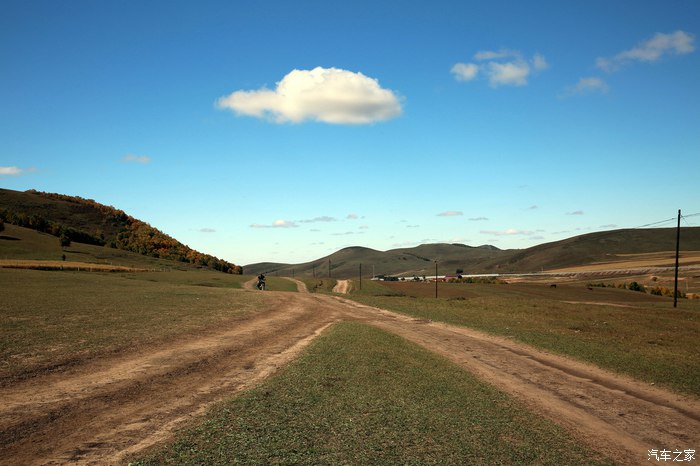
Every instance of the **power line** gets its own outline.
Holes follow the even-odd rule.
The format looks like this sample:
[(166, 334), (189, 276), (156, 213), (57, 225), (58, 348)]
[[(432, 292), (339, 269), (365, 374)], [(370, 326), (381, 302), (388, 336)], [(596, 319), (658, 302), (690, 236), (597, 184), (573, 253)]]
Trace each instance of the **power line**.
[(676, 220), (675, 216), (674, 218), (672, 218), (656, 222), (643, 225), (636, 227), (632, 228), (634, 229), (636, 229), (643, 228), (653, 226), (665, 223)]

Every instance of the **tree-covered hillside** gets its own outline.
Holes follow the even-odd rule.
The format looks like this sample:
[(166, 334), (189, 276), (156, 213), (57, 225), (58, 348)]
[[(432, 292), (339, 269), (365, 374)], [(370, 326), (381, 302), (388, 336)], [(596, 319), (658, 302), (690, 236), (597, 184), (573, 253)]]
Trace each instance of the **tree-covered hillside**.
[(118, 209), (101, 204), (91, 199), (52, 193), (46, 193), (33, 190), (22, 192), (0, 189), (0, 221), (51, 234), (59, 238), (62, 244), (68, 244), (72, 241), (126, 250), (157, 258), (186, 262), (228, 273), (242, 273), (241, 267), (210, 255), (201, 253), (192, 249), (146, 223), (130, 216)]

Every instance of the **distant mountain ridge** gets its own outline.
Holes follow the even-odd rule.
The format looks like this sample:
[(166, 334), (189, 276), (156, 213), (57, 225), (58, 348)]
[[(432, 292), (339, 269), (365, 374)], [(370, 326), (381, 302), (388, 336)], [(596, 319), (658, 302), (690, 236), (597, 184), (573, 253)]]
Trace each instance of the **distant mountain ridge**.
[(113, 207), (104, 205), (90, 199), (53, 193), (46, 193), (33, 190), (23, 192), (0, 189), (0, 220), (4, 222), (54, 235), (67, 243), (73, 241), (125, 250), (156, 258), (190, 263), (229, 273), (242, 273), (241, 267), (210, 255), (202, 253), (192, 249), (146, 223), (130, 216), (124, 212)]
[[(434, 275), (437, 260), (438, 274), (455, 274), (458, 269), (464, 274), (505, 273), (527, 273), (581, 266), (618, 259), (625, 255), (675, 251), (676, 228), (655, 228), (651, 229), (623, 229), (591, 233), (523, 249), (502, 250), (490, 245), (475, 247), (459, 244), (425, 244), (410, 248), (392, 249), (384, 252), (362, 247), (349, 247), (313, 261), (299, 264), (286, 264), (269, 262), (245, 265), (244, 270), (246, 274), (270, 273), (284, 275), (348, 278), (359, 276), (361, 264), (363, 276), (381, 275), (410, 276)], [(700, 227), (683, 227), (681, 235), (681, 250), (686, 251), (700, 251)]]

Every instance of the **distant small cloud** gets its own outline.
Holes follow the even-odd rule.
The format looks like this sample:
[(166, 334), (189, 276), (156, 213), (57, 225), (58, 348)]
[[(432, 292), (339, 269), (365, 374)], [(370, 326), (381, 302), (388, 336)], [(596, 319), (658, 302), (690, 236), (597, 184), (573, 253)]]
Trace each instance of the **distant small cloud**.
[(460, 211), (447, 211), (437, 214), (437, 216), (447, 217), (456, 216), (462, 216), (464, 212)]
[(452, 67), (451, 71), (452, 73), (458, 81), (470, 81), (476, 78), (479, 70), (479, 68), (476, 64), (468, 63), (457, 63)]
[(215, 105), (220, 109), (228, 109), (237, 114), (267, 119), (275, 123), (300, 123), (308, 120), (334, 124), (367, 124), (392, 119), (403, 113), (399, 96), (390, 90), (382, 88), (377, 80), (358, 72), (353, 72), (341, 69), (317, 67), (311, 70), (293, 70), (281, 79), (273, 91), (264, 87), (258, 90), (240, 90), (219, 98)]
[(486, 217), (481, 216), (483, 217), (477, 217), (467, 219), (470, 221), (486, 221), (490, 220)]
[(299, 223), (309, 223), (328, 222), (335, 222), (336, 220), (335, 218), (328, 216), (320, 216), (312, 219), (300, 220), (299, 219)]
[(576, 210), (578, 211), (569, 212), (568, 211), (566, 215), (579, 216), (585, 215), (584, 214), (584, 212), (580, 210)]
[(539, 207), (537, 205), (533, 205), (529, 207), (528, 206), (527, 210), (537, 210)]
[(695, 50), (694, 43), (695, 35), (679, 30), (672, 33), (656, 33), (652, 38), (642, 42), (635, 47), (621, 52), (612, 57), (599, 57), (596, 61), (596, 66), (601, 69), (607, 72), (613, 72), (618, 70), (623, 67), (635, 62), (643, 62), (650, 63), (655, 62), (667, 55), (681, 55), (691, 53)]
[(605, 225), (603, 225), (599, 228), (618, 228), (618, 225), (616, 224), (609, 224)]
[(352, 213), (347, 215), (346, 219), (351, 220), (355, 220), (359, 218), (360, 217), (356, 214)]
[(202, 228), (196, 231), (198, 231), (201, 233), (215, 233), (216, 231), (215, 229), (211, 228)]
[(538, 53), (536, 53), (533, 57), (531, 61), (534, 68), (536, 70), (540, 71), (549, 68), (549, 65), (544, 56)]
[(418, 228), (421, 226), (417, 224), (413, 224), (415, 225), (407, 225), (406, 228)]
[(503, 49), (496, 51), (478, 51), (473, 58), (478, 63), (457, 63), (451, 68), (451, 72), (458, 81), (473, 81), (481, 74), (485, 76), (491, 87), (510, 86), (523, 86), (528, 84), (528, 80), (534, 72), (540, 72), (550, 67), (546, 59), (542, 54), (537, 53), (529, 60), (524, 57), (522, 53), (516, 50)]
[(17, 176), (22, 175), (25, 171), (25, 170), (18, 168), (20, 167), (12, 166), (0, 166), (0, 176)]
[(147, 164), (151, 162), (151, 158), (147, 156), (141, 156), (133, 154), (127, 154), (122, 158), (122, 162), (127, 163), (132, 163)]
[(567, 87), (560, 97), (569, 97), (577, 95), (586, 95), (598, 93), (603, 94), (607, 93), (609, 89), (608, 85), (600, 78), (596, 77), (587, 77), (583, 78), (580, 78), (577, 84), (572, 86)]
[(509, 229), (503, 230), (498, 231), (494, 230), (481, 230), (480, 233), (482, 234), (494, 236), (507, 236), (524, 235), (528, 236), (533, 234), (533, 231), (528, 230)]
[(280, 220), (282, 219), (274, 221), (272, 224), (251, 224), (250, 227), (253, 228), (295, 228), (299, 226), (295, 222), (286, 220)]

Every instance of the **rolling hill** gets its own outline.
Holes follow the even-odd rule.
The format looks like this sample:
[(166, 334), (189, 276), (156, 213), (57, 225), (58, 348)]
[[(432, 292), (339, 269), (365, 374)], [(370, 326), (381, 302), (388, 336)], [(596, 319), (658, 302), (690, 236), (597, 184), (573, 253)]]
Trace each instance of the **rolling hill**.
[(134, 218), (122, 211), (96, 202), (90, 199), (51, 193), (44, 193), (32, 190), (24, 192), (0, 189), (0, 221), (51, 235), (60, 238), (60, 243), (66, 246), (74, 242), (78, 243), (127, 251), (159, 259), (188, 263), (230, 273), (241, 273), (241, 267), (210, 255), (196, 251), (144, 222)]
[[(327, 256), (301, 264), (287, 264), (270, 262), (251, 264), (241, 267), (191, 249), (160, 231), (110, 206), (106, 206), (89, 199), (34, 191), (20, 192), (0, 188), (0, 221), (39, 232), (45, 236), (29, 235), (16, 230), (14, 235), (0, 235), (6, 241), (0, 241), (0, 253), (7, 258), (35, 258), (56, 259), (62, 256), (57, 236), (67, 243), (76, 243), (68, 257), (83, 254), (97, 261), (133, 262), (134, 254), (158, 260), (165, 260), (234, 273), (258, 274), (262, 272), (288, 276), (350, 278), (358, 276), (362, 265), (362, 275), (421, 276), (435, 274), (435, 261), (440, 275), (457, 273), (459, 269), (465, 274), (506, 273), (526, 273), (562, 269), (623, 260), (626, 256), (675, 251), (676, 228), (626, 229), (591, 233), (519, 250), (504, 250), (488, 245), (474, 247), (461, 244), (426, 244), (415, 247), (380, 251), (364, 247), (348, 247)], [(681, 251), (700, 251), (700, 227), (686, 227), (681, 230)], [(6, 239), (21, 237), (22, 241)]]
[[(358, 277), (361, 263), (363, 276), (379, 275), (406, 276), (435, 275), (435, 260), (438, 260), (438, 274), (455, 274), (458, 269), (465, 274), (504, 273), (527, 273), (583, 266), (599, 263), (622, 261), (626, 256), (675, 251), (676, 228), (656, 228), (651, 229), (625, 229), (591, 233), (519, 250), (503, 250), (488, 245), (473, 247), (460, 244), (426, 244), (415, 247), (389, 250), (384, 252), (362, 247), (350, 247), (313, 261), (300, 264), (260, 263), (243, 266), (246, 274), (257, 274), (261, 272), (285, 275), (326, 277), (331, 276), (337, 278)], [(681, 229), (681, 251), (700, 251), (700, 227), (686, 227)]]

